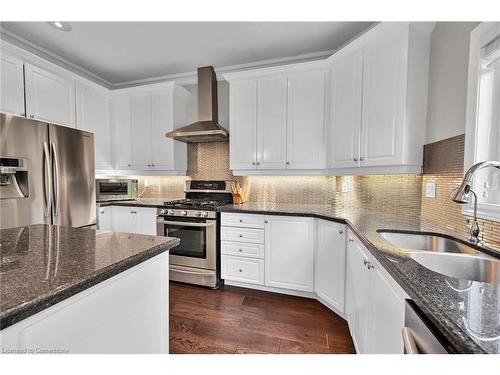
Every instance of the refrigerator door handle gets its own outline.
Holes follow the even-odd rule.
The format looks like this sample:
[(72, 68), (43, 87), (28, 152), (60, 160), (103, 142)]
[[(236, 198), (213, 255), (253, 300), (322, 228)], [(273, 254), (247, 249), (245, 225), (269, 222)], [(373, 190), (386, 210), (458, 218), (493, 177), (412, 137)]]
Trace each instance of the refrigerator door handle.
[(51, 203), (52, 205), (51, 194), (51, 174), (50, 157), (49, 148), (47, 142), (43, 142), (44, 160), (44, 188), (45, 200), (44, 217), (49, 217), (50, 213)]
[(59, 200), (60, 188), (59, 173), (59, 169), (57, 153), (55, 143), (51, 143), (51, 148), (53, 161), (54, 173), (53, 181), (54, 185), (54, 216), (58, 216), (59, 214)]

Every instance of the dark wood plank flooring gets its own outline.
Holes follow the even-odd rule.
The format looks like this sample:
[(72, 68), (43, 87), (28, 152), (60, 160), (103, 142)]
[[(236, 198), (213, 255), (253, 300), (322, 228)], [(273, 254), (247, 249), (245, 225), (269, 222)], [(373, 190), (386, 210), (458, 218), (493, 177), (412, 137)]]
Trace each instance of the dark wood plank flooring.
[(188, 353), (192, 354), (265, 353), (340, 353), (345, 354), (354, 353), (354, 347), (345, 321), (315, 300), (228, 286), (224, 286), (216, 290), (178, 283), (170, 281), (170, 354)]

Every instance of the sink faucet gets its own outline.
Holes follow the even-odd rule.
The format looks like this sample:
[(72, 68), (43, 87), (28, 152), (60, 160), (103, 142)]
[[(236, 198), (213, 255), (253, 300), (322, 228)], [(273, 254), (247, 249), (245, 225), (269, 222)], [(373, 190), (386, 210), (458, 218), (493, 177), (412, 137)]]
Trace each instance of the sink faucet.
[(486, 161), (475, 164), (465, 173), (462, 183), (452, 198), (453, 201), (460, 204), (464, 204), (468, 203), (470, 193), (474, 198), (474, 206), (473, 221), (472, 225), (470, 229), (470, 237), (469, 241), (474, 244), (480, 243), (479, 237), (480, 233), (480, 229), (477, 220), (477, 197), (476, 193), (472, 190), (471, 185), (472, 179), (475, 174), (480, 170), (484, 168), (491, 167), (495, 168), (500, 169), (500, 162), (496, 161)]

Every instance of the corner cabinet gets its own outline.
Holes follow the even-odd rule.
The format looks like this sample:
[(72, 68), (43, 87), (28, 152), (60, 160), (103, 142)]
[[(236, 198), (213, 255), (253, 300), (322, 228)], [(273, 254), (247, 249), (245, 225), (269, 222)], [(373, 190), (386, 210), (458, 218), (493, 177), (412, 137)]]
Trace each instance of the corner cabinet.
[(187, 159), (186, 144), (166, 137), (166, 133), (176, 128), (186, 124), (186, 101), (189, 94), (184, 88), (169, 83), (148, 87), (118, 90), (114, 91), (111, 108), (113, 132), (115, 136), (115, 169), (122, 173), (184, 175), (187, 168)]
[(361, 354), (371, 353), (378, 354), (403, 354), (403, 344), (401, 332), (404, 325), (405, 304), (406, 294), (364, 246), (361, 241), (349, 230), (347, 251), (346, 286), (346, 314), (352, 338), (357, 352)]
[(292, 173), (308, 174), (309, 170), (322, 170), (325, 165), (324, 145), (325, 119), (325, 86), (326, 70), (317, 68), (315, 63), (294, 65), (292, 69), (286, 67), (272, 68), (240, 73), (234, 73), (223, 75), (230, 82), (230, 122), (231, 126), (230, 147), (230, 167), (236, 175), (254, 174), (261, 175), (269, 171), (275, 174), (285, 171)]
[(315, 266), (314, 277), (315, 275), (314, 289), (317, 296), (325, 303), (339, 313), (344, 314), (345, 290), (346, 245), (346, 232), (345, 225), (325, 220), (317, 219), (317, 244), (315, 260)]
[(380, 24), (333, 55), (327, 60), (331, 64), (330, 79), (330, 119), (327, 166), (332, 172), (349, 172), (353, 174), (379, 173), (420, 173), (423, 157), (423, 147), (425, 135), (429, 60), (432, 23), (394, 23), (389, 22)]
[(325, 60), (223, 74), (230, 87), (230, 166), (235, 175), (346, 175), (357, 175), (401, 173), (420, 173), (423, 160), (423, 146), (425, 137), (430, 40), (433, 23), (382, 22), (360, 36)]

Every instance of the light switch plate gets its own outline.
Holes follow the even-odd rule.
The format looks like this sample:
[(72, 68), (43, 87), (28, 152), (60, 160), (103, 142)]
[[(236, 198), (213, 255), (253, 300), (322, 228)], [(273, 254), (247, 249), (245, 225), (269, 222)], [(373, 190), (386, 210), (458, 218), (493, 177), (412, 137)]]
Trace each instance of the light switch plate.
[(436, 198), (436, 183), (432, 182), (428, 182), (427, 184), (426, 182), (426, 197), (431, 198)]

